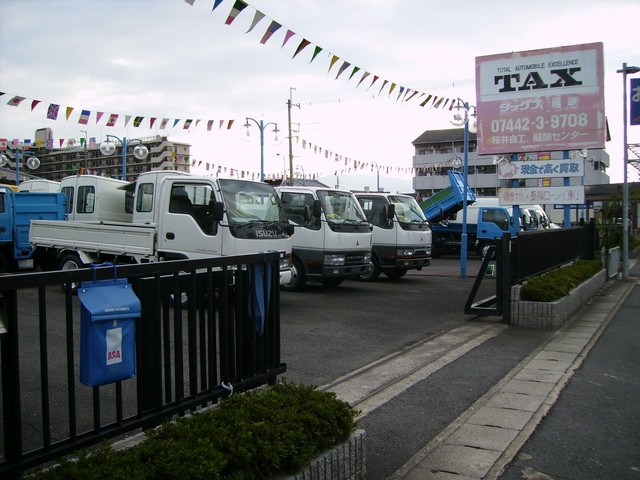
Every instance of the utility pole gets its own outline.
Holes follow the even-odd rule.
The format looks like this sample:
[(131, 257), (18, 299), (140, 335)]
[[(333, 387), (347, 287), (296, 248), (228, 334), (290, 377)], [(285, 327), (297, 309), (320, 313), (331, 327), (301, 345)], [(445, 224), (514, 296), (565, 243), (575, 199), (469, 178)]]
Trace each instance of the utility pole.
[(296, 89), (294, 87), (290, 87), (290, 97), (287, 102), (288, 110), (288, 136), (289, 158), (289, 185), (293, 186), (293, 161), (292, 138), (292, 131), (291, 110), (292, 106), (297, 106), (295, 107), (300, 108), (300, 104), (292, 104), (292, 91)]

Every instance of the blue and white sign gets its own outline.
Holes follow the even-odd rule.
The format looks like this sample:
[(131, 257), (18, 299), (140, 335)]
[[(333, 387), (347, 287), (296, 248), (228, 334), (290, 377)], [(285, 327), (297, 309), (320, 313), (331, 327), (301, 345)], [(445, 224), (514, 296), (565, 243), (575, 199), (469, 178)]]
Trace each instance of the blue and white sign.
[(630, 125), (640, 125), (640, 78), (634, 78), (630, 80), (631, 89), (630, 94)]

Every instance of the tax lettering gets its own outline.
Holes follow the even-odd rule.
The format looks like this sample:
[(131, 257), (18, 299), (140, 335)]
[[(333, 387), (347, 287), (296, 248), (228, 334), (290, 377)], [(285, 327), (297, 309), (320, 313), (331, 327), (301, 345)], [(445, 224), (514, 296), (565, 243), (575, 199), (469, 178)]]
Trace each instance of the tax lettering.
[(500, 75), (494, 76), (494, 85), (500, 85), (498, 92), (501, 93), (528, 90), (569, 87), (582, 85), (582, 82), (573, 77), (576, 73), (582, 70), (578, 67), (575, 68), (569, 68), (565, 69), (551, 70), (550, 74), (557, 76), (557, 80), (555, 77), (549, 80), (554, 81), (550, 84), (544, 81), (540, 72), (534, 71), (528, 73), (526, 78), (520, 83), (521, 74)]

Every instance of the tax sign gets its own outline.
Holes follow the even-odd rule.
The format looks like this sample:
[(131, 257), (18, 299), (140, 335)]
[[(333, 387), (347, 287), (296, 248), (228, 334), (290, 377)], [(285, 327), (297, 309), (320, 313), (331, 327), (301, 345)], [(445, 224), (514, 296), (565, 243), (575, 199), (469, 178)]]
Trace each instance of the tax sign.
[(476, 57), (477, 125), (477, 149), (479, 154), (494, 154), (599, 148), (605, 148), (604, 80), (603, 43), (588, 44)]

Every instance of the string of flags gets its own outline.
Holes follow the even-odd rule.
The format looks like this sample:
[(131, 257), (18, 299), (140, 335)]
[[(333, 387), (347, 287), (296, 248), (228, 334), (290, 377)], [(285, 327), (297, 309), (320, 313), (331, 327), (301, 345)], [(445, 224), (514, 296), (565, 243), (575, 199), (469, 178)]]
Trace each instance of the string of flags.
[[(314, 45), (309, 63), (313, 62), (323, 50), (329, 60), (327, 74), (331, 73), (335, 65), (339, 65), (336, 70), (335, 80), (339, 79), (345, 72), (350, 71), (347, 82), (358, 75), (357, 88), (363, 83), (368, 84), (367, 91), (376, 85), (379, 89), (377, 95), (379, 96), (384, 92), (391, 97), (393, 92), (396, 92), (395, 101), (408, 102), (414, 99), (422, 108), (427, 106), (437, 109), (444, 109), (448, 106), (451, 111), (457, 103), (457, 99), (436, 95), (418, 90), (384, 78), (361, 68), (318, 45)], [(260, 44), (266, 44), (276, 32), (283, 28), (282, 24), (256, 9), (243, 0), (235, 0), (224, 24), (230, 26), (238, 16), (250, 7), (254, 12), (252, 22), (245, 34), (250, 33), (265, 18), (270, 21), (260, 40)], [(292, 38), (297, 37), (301, 40), (292, 57), (292, 61), (304, 50), (312, 44), (307, 38), (284, 26), (286, 31), (280, 48), (284, 47)], [(214, 0), (211, 12), (215, 11), (225, 0)], [(196, 0), (183, 0), (193, 7)]]
[[(64, 115), (60, 117), (61, 105), (57, 104), (0, 92), (0, 97), (8, 95), (7, 105), (15, 107), (22, 105), (30, 105), (30, 111), (36, 113), (40, 110), (39, 105), (47, 105), (45, 113), (47, 119), (54, 121), (77, 119), (78, 124), (87, 125), (92, 117), (97, 125), (102, 121), (102, 125), (108, 127), (116, 127), (118, 120), (124, 120), (124, 128), (133, 120), (132, 127), (139, 128), (147, 127), (147, 122), (143, 122), (144, 118), (149, 118), (148, 129), (152, 129), (156, 124), (160, 130), (174, 130), (177, 126), (182, 130), (193, 130), (205, 125), (208, 132), (217, 130), (228, 131), (238, 124), (234, 119), (214, 120), (188, 119), (184, 120), (168, 117), (146, 117), (142, 115), (134, 115), (115, 113), (106, 114), (103, 112), (69, 106), (63, 109)], [(326, 160), (317, 173), (311, 174), (309, 178), (316, 178), (327, 172), (336, 172), (343, 174), (359, 172), (376, 171), (375, 168), (388, 174), (412, 174), (414, 167), (401, 167), (380, 165), (376, 162), (361, 161), (296, 135), (296, 144), (305, 150), (316, 155), (319, 160)], [(33, 145), (39, 148), (44, 147), (48, 149), (80, 146), (84, 146), (85, 138), (60, 138), (56, 140), (48, 139), (44, 145), (42, 139), (36, 140)], [(0, 151), (9, 148), (21, 148), (28, 149), (32, 144), (31, 139), (25, 139), (21, 144), (19, 139), (13, 139), (10, 143), (5, 139), (0, 139)], [(97, 147), (97, 141), (93, 137), (87, 140), (89, 147)], [(259, 178), (259, 174), (254, 172), (247, 172), (247, 177)], [(274, 178), (287, 177), (288, 172), (277, 173)], [(191, 166), (207, 166), (211, 164), (201, 161)], [(220, 173), (236, 172), (241, 170), (230, 168)]]

